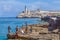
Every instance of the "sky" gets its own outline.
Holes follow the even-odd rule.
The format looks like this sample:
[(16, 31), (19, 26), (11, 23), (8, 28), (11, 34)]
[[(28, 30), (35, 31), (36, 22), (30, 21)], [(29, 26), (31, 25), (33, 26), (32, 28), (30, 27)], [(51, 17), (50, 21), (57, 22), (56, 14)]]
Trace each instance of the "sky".
[(24, 11), (25, 4), (27, 6), (28, 10), (38, 10), (36, 9), (45, 10), (60, 10), (60, 0), (0, 0), (0, 17), (15, 17), (23, 11)]

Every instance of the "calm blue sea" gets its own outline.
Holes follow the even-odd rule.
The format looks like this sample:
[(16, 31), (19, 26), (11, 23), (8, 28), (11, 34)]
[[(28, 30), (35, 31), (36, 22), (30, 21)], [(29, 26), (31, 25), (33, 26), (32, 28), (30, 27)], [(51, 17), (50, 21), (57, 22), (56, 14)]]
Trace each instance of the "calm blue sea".
[[(9, 24), (11, 28), (11, 32), (15, 32), (15, 29), (18, 24), (19, 29), (22, 25), (22, 24), (25, 25), (25, 21), (27, 21), (28, 24), (35, 24), (42, 23), (42, 21), (38, 18), (19, 18), (10, 17), (6, 18), (0, 18), (0, 40), (7, 40), (8, 27)], [(38, 21), (39, 20), (41, 21)]]

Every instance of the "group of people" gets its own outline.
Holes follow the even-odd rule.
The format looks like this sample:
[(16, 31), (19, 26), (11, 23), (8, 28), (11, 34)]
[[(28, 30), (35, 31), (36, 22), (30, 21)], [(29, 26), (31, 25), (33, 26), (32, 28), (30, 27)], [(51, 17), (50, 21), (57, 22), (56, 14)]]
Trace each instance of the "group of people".
[[(16, 28), (16, 33), (14, 34), (16, 39), (17, 37), (18, 39), (18, 32), (19, 30), (17, 25)], [(11, 33), (11, 28), (9, 24), (8, 29), (8, 34)]]
[[(21, 34), (27, 34), (28, 28), (27, 27), (23, 27), (19, 29), (17, 25), (16, 27), (15, 38), (19, 38), (18, 37), (19, 32)], [(10, 26), (9, 25), (8, 28), (8, 33), (11, 33), (10, 29), (11, 30)], [(30, 29), (31, 33), (32, 31), (32, 26)]]

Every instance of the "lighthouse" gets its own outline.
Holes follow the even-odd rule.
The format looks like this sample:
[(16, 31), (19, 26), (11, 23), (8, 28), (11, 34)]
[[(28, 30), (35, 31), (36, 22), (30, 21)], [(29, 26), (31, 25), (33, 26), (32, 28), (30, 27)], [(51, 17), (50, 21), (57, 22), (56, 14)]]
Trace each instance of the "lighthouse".
[(28, 11), (28, 10), (26, 6), (25, 7), (25, 12), (27, 15)]
[(26, 6), (25, 7), (25, 14), (24, 12), (25, 16), (31, 17), (30, 16), (30, 12)]

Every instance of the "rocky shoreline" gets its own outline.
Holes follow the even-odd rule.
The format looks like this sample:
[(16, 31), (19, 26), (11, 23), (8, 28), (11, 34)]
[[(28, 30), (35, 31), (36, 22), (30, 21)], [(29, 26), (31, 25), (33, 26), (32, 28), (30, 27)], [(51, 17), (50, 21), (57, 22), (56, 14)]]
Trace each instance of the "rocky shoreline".
[[(15, 33), (9, 33), (7, 34), (8, 40), (10, 40), (10, 39), (13, 40), (13, 39), (16, 39), (16, 40), (40, 40), (41, 39), (41, 40), (45, 40), (46, 39), (46, 40), (53, 39), (57, 40), (57, 39), (59, 40), (59, 33), (56, 33), (54, 32), (54, 33), (52, 33), (48, 31), (48, 25), (45, 24), (45, 25), (41, 25), (41, 24), (33, 24), (33, 25), (27, 25), (26, 27), (25, 26), (22, 26), (22, 28), (19, 29), (19, 28), (16, 28), (16, 32)], [(53, 38), (51, 38), (51, 35), (54, 36)], [(24, 33), (23, 32), (21, 32), (22, 29), (24, 31)], [(30, 29), (32, 29), (31, 31)], [(54, 37), (57, 36), (57, 37)], [(54, 35), (56, 35), (54, 36)], [(44, 36), (45, 36), (45, 37)], [(49, 38), (48, 37), (49, 37)], [(44, 39), (43, 39), (44, 38)], [(55, 39), (56, 38), (56, 39)]]

